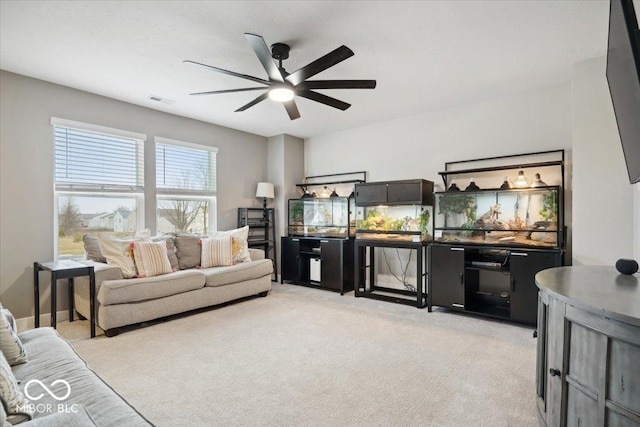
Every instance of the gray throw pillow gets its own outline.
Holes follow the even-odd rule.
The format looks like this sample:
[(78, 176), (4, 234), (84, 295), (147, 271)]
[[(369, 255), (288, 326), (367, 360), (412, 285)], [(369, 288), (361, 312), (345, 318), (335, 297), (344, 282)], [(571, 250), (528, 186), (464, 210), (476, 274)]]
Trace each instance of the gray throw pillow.
[(83, 238), (84, 245), (84, 249), (87, 255), (88, 259), (92, 260), (96, 262), (106, 263), (107, 261), (103, 255), (100, 249), (99, 243), (97, 237), (92, 236), (88, 235), (84, 235)]
[(27, 362), (27, 354), (18, 335), (16, 330), (13, 329), (13, 325), (8, 321), (6, 316), (1, 312), (4, 309), (0, 303), (0, 351), (4, 354), (8, 363), (12, 366)]
[(196, 234), (177, 234), (175, 238), (176, 253), (178, 261), (179, 267), (182, 270), (192, 268), (199, 267), (201, 263), (201, 247), (200, 243), (201, 236)]
[(151, 240), (154, 242), (165, 241), (167, 248), (167, 253), (171, 266), (173, 270), (177, 270), (180, 268), (178, 259), (176, 254), (175, 237), (177, 237), (173, 234), (165, 234), (165, 235), (153, 237)]
[(3, 402), (0, 402), (0, 405), (7, 404), (7, 409), (5, 416), (9, 420), (4, 420), (16, 424), (23, 420), (25, 417), (17, 414), (26, 413), (30, 402), (25, 397), (19, 387), (14, 374), (4, 354), (0, 351), (0, 390)]

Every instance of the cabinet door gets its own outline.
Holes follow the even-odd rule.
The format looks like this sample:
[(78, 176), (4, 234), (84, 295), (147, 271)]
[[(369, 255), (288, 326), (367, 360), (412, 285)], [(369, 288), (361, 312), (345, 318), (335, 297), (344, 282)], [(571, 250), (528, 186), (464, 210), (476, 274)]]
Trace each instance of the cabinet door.
[(299, 251), (300, 250), (299, 239), (295, 238), (283, 237), (281, 240), (281, 279), (283, 280), (298, 281), (300, 274)]
[(383, 204), (387, 202), (387, 183), (379, 183), (373, 184), (357, 184), (355, 187), (355, 202), (357, 205), (376, 204)]
[(320, 244), (321, 252), (321, 286), (338, 290), (342, 290), (343, 265), (342, 246), (343, 242), (339, 240), (321, 240)]
[(458, 247), (440, 246), (434, 245), (430, 247), (430, 264), (429, 279), (431, 282), (430, 290), (432, 294), (432, 304), (445, 307), (464, 308), (465, 301), (464, 300), (464, 248)]
[(511, 271), (510, 284), (511, 288), (510, 307), (510, 315), (511, 319), (534, 325), (536, 324), (537, 310), (537, 298), (538, 290), (535, 284), (535, 275), (542, 270), (553, 267), (560, 266), (560, 254), (551, 252), (542, 252), (512, 251), (510, 259)]
[(549, 343), (548, 342), (548, 331), (547, 333), (549, 311), (548, 308), (548, 298), (546, 294), (540, 293), (538, 295), (537, 333), (536, 382), (537, 405), (540, 416), (546, 423), (547, 417), (547, 375), (548, 367), (547, 363)]
[(547, 325), (546, 323), (547, 344), (545, 373), (546, 377), (546, 426), (558, 426), (566, 424), (561, 423), (563, 408), (562, 402), (564, 393), (563, 381), (566, 373), (564, 364), (566, 347), (565, 344), (565, 321), (566, 305), (558, 300), (553, 298), (549, 298), (549, 303), (547, 307)]
[(415, 182), (392, 182), (388, 184), (387, 191), (387, 201), (390, 203), (407, 203), (422, 204), (422, 186), (420, 181)]

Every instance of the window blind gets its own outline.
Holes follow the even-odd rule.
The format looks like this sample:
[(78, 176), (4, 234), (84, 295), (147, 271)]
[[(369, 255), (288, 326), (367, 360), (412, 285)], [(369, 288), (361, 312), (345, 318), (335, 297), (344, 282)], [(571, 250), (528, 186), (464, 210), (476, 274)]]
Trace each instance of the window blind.
[(140, 192), (144, 191), (144, 164), (143, 141), (135, 138), (63, 126), (54, 125), (55, 165), (55, 191), (99, 191)]
[(188, 194), (215, 195), (216, 189), (216, 148), (195, 148), (191, 145), (178, 145), (174, 143), (162, 142), (167, 140), (156, 138), (156, 186), (159, 192), (166, 194)]

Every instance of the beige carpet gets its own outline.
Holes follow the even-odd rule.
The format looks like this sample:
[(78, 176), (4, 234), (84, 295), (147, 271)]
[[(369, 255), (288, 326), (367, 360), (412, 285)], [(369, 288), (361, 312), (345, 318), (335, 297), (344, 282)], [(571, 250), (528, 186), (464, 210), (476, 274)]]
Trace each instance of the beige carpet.
[(88, 322), (61, 323), (57, 330), (72, 341), (75, 348), (94, 370), (151, 421), (160, 426), (194, 425), (210, 426), (278, 425), (347, 426), (537, 426), (535, 399), (535, 341), (532, 337), (532, 329), (498, 321), (440, 311), (434, 312), (388, 303), (291, 285), (274, 284), (274, 289), (268, 297), (254, 299), (124, 333), (114, 338), (99, 337), (88, 340)]

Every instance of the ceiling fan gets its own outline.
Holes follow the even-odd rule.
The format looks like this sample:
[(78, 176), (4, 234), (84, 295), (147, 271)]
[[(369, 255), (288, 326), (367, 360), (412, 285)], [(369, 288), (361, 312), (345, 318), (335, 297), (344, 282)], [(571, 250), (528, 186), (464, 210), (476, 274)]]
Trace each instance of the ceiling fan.
[[(190, 95), (205, 95), (262, 90), (267, 91), (248, 103), (236, 110), (236, 112), (244, 111), (251, 107), (268, 98), (283, 104), (291, 120), (299, 119), (300, 115), (294, 97), (299, 96), (342, 110), (347, 109), (352, 105), (320, 93), (313, 91), (313, 89), (372, 89), (376, 87), (376, 80), (306, 80), (311, 77), (341, 62), (354, 55), (353, 51), (343, 45), (327, 54), (292, 73), (288, 73), (282, 66), (282, 61), (289, 57), (290, 46), (283, 43), (276, 43), (272, 45), (270, 50), (261, 36), (249, 33), (244, 34), (268, 75), (268, 80), (231, 71), (189, 60), (183, 62), (202, 66), (226, 74), (238, 77), (258, 83), (265, 86), (191, 93)], [(277, 66), (274, 59), (278, 61)]]

